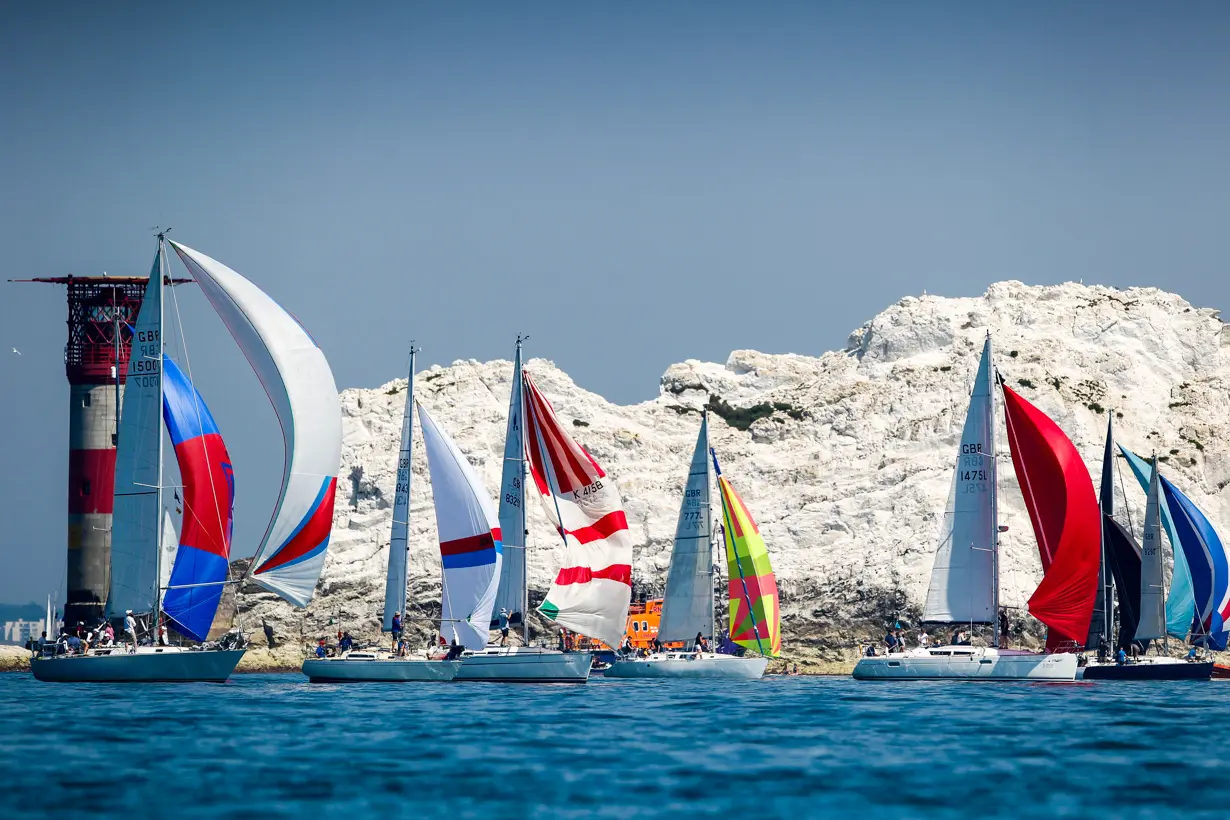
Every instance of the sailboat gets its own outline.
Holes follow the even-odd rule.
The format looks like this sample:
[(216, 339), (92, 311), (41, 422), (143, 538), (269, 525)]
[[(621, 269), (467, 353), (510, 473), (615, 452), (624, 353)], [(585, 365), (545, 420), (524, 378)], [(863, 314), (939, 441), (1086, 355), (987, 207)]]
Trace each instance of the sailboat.
[[(943, 645), (860, 659), (853, 672), (855, 679), (1073, 680), (1077, 673), (1077, 655), (1057, 650), (1087, 637), (1098, 577), (1097, 506), (1088, 472), (1071, 442), (1050, 419), (993, 376), (992, 344), (987, 334), (966, 417), (924, 611), (924, 621), (935, 624), (994, 624), (994, 646)], [(1029, 601), (1029, 612), (1049, 626), (1047, 655), (1007, 648), (1007, 636), (1000, 636), (997, 615), (1000, 609), (998, 575), (999, 534), (1007, 529), (999, 526), (995, 423), (995, 396), (1002, 393), (1011, 454), (1037, 540), (1045, 577)]]
[[(486, 648), (491, 613), (494, 606), (502, 556), (501, 533), (495, 509), (480, 479), (453, 441), (419, 403), (418, 410), (431, 476), (442, 564), (440, 635), (451, 635), (456, 643), (472, 651)], [(313, 682), (384, 681), (452, 681), (462, 665), (461, 658), (442, 653), (420, 652), (407, 656), (394, 647), (391, 652), (356, 649), (335, 658), (306, 659), (302, 671)], [(384, 628), (392, 632), (394, 614), (406, 614), (408, 553), (408, 527), (412, 454), (414, 391), (414, 351), (412, 347), (406, 404), (403, 419), (384, 606)]]
[(564, 541), (564, 562), (538, 611), (548, 619), (576, 633), (616, 646), (624, 631), (631, 594), (631, 542), (619, 492), (600, 465), (562, 427), (551, 406), (522, 367), (522, 340), (518, 337), (514, 365), (499, 517), (505, 542), (505, 561), (501, 572), (512, 580), (499, 582), (495, 606), (521, 616), (524, 643), (520, 646), (494, 646), (466, 655), (455, 679), (521, 682), (585, 682), (590, 674), (591, 653), (528, 646), (528, 629), (524, 616), (529, 603), (525, 561), (525, 480), (527, 471), (547, 516)]
[[(780, 654), (780, 617), (776, 584), (764, 542), (748, 510), (727, 479), (721, 475), (716, 456), (709, 443), (707, 412), (703, 415), (681, 503), (657, 637), (660, 642), (693, 644), (689, 649), (658, 651), (644, 658), (619, 657), (603, 675), (612, 678), (697, 678), (760, 679), (770, 658)], [(741, 656), (713, 651), (704, 652), (694, 643), (696, 634), (714, 638), (716, 617), (714, 591), (713, 528), (711, 500), (710, 457), (717, 476), (722, 514), (721, 531), (726, 550), (728, 580), (730, 641), (755, 654)]]
[[(1165, 642), (1169, 631), (1164, 573), (1164, 553), (1162, 545), (1162, 523), (1165, 506), (1156, 457), (1143, 465), (1142, 475), (1147, 473), (1145, 518), (1139, 545), (1114, 517), (1114, 440), (1113, 417), (1109, 417), (1104, 453), (1100, 502), (1102, 521), (1102, 575), (1106, 592), (1102, 609), (1095, 607), (1095, 616), (1104, 619), (1101, 628), (1091, 626), (1091, 639), (1085, 646), (1099, 648), (1096, 656), (1089, 658), (1078, 675), (1085, 680), (1170, 680), (1209, 679), (1213, 669), (1213, 661), (1186, 661), (1162, 655), (1147, 655), (1150, 643)], [(1119, 627), (1115, 648), (1134, 655), (1121, 664), (1105, 651), (1106, 642), (1093, 643), (1093, 635), (1110, 636), (1116, 596)]]
[[(152, 613), (152, 624), (159, 625), (164, 611), (178, 633), (204, 641), (225, 580), (230, 545), (233, 474), (215, 424), (195, 389), (164, 354), (163, 287), (167, 272), (166, 247), (169, 243), (230, 331), (264, 386), (282, 426), (285, 450), (284, 475), (275, 511), (246, 577), (298, 606), (306, 606), (312, 597), (328, 545), (341, 443), (340, 405), (332, 374), (322, 352), (298, 322), (253, 283), (221, 263), (159, 234), (157, 253), (136, 326), (117, 441), (115, 506), (107, 615), (117, 620), (128, 613)], [(38, 680), (96, 682), (225, 681), (244, 653), (233, 638), (222, 645), (170, 646), (124, 646), (92, 650), (82, 655), (35, 658), (31, 669)], [(185, 496), (196, 497), (190, 485), (212, 495), (212, 502), (198, 501), (184, 527), (166, 588), (162, 589), (163, 542), (167, 537), (164, 497), (162, 424), (164, 413), (185, 479)]]

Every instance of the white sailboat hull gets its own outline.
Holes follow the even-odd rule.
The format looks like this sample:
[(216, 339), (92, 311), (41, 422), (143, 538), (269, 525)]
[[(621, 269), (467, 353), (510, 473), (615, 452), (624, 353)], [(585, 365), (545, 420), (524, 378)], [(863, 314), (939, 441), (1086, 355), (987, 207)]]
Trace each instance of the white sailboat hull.
[(740, 657), (718, 654), (705, 654), (699, 657), (688, 653), (664, 653), (647, 657), (616, 661), (603, 674), (608, 678), (701, 679), (753, 680), (762, 678), (769, 659), (762, 657)]
[(425, 657), (403, 658), (392, 656), (381, 657), (364, 653), (360, 657), (349, 656), (338, 658), (316, 658), (305, 660), (301, 671), (314, 683), (377, 682), (445, 682), (453, 680), (462, 662), (458, 660), (433, 660)]
[(590, 675), (592, 656), (587, 652), (564, 652), (533, 647), (509, 647), (505, 648), (489, 648), (481, 652), (467, 653), (463, 658), (454, 680), (458, 681), (584, 683)]
[(221, 650), (199, 651), (184, 650), (178, 647), (140, 647), (136, 653), (127, 653), (121, 650), (110, 653), (49, 657), (36, 657), (31, 660), (31, 670), (36, 680), (50, 682), (90, 682), (94, 683), (151, 682), (226, 682), (246, 650)]
[(858, 680), (977, 680), (998, 681), (1039, 680), (1068, 681), (1076, 680), (1078, 658), (1075, 654), (1037, 654), (1012, 650), (964, 646), (944, 646), (927, 649), (916, 649), (903, 653), (861, 658), (852, 674)]

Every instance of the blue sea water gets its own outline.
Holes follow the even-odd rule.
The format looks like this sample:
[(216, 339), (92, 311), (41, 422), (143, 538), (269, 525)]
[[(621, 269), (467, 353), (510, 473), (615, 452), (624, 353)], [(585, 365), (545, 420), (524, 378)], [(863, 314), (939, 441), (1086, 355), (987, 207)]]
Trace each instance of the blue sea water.
[(236, 675), (225, 685), (61, 685), (36, 683), (27, 673), (0, 674), (0, 816), (136, 820), (140, 818), (473, 818), (824, 817), (903, 818), (1224, 818), (1230, 815), (1230, 787), (1223, 755), (1230, 746), (1230, 682), (1056, 684), (861, 683), (839, 678), (780, 677), (745, 683), (618, 681), (593, 680), (585, 685), (417, 684), (311, 685), (298, 675)]

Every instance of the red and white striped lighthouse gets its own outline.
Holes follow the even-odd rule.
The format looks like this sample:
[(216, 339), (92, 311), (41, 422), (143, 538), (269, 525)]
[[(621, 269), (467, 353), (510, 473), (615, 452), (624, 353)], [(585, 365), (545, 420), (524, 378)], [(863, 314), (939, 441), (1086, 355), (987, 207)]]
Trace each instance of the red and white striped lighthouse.
[(113, 503), (116, 436), (131, 340), (130, 325), (135, 323), (148, 279), (144, 277), (69, 277), (20, 280), (67, 285), (68, 338), (63, 359), (70, 388), (66, 587), (64, 623), (87, 622), (102, 616), (109, 585), (110, 534)]

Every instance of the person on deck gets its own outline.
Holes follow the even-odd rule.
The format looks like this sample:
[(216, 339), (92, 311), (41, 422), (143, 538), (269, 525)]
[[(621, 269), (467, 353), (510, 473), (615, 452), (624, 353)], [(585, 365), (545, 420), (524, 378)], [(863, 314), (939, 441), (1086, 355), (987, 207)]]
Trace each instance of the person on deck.
[(345, 631), (342, 638), (339, 642), (338, 646), (339, 652), (350, 651), (353, 647), (353, 639), (349, 632)]
[(998, 615), (1000, 636), (999, 641), (1000, 647), (1007, 647), (1010, 642), (1010, 621), (1006, 607), (1001, 607)]
[(930, 648), (930, 637), (926, 631), (921, 631), (919, 635), (919, 647), (925, 649)]
[(1197, 649), (1194, 645), (1188, 652), (1186, 657), (1189, 662), (1194, 662), (1199, 660), (1199, 654)]
[(325, 658), (327, 653), (326, 644), (326, 639), (322, 637), (319, 639), (316, 651), (316, 656), (319, 658)]
[(501, 635), (500, 642), (500, 646), (507, 646), (509, 631), (509, 620), (510, 616), (508, 610), (502, 607), (499, 614), (498, 624)]
[(162, 646), (169, 646), (169, 639), (167, 627), (164, 619), (161, 619), (159, 628), (158, 639), (158, 644)]
[(131, 609), (127, 609), (125, 617), (125, 630), (131, 642), (132, 647), (130, 651), (135, 653), (137, 644), (136, 620)]
[(651, 642), (651, 646), (652, 652), (657, 653), (661, 653), (663, 650), (663, 645), (656, 633)]
[(395, 612), (391, 622), (390, 630), (393, 642), (393, 650), (395, 654), (400, 654), (402, 637), (402, 620), (399, 612)]
[(888, 630), (885, 635), (884, 642), (887, 648), (887, 653), (892, 654), (897, 650), (898, 644), (897, 638), (892, 630)]
[(1128, 659), (1127, 654), (1124, 648), (1120, 647), (1116, 654), (1116, 665), (1122, 665), (1126, 664)]
[(624, 642), (621, 646), (621, 653), (626, 656), (631, 657), (634, 653), (634, 648), (630, 636), (625, 636)]

